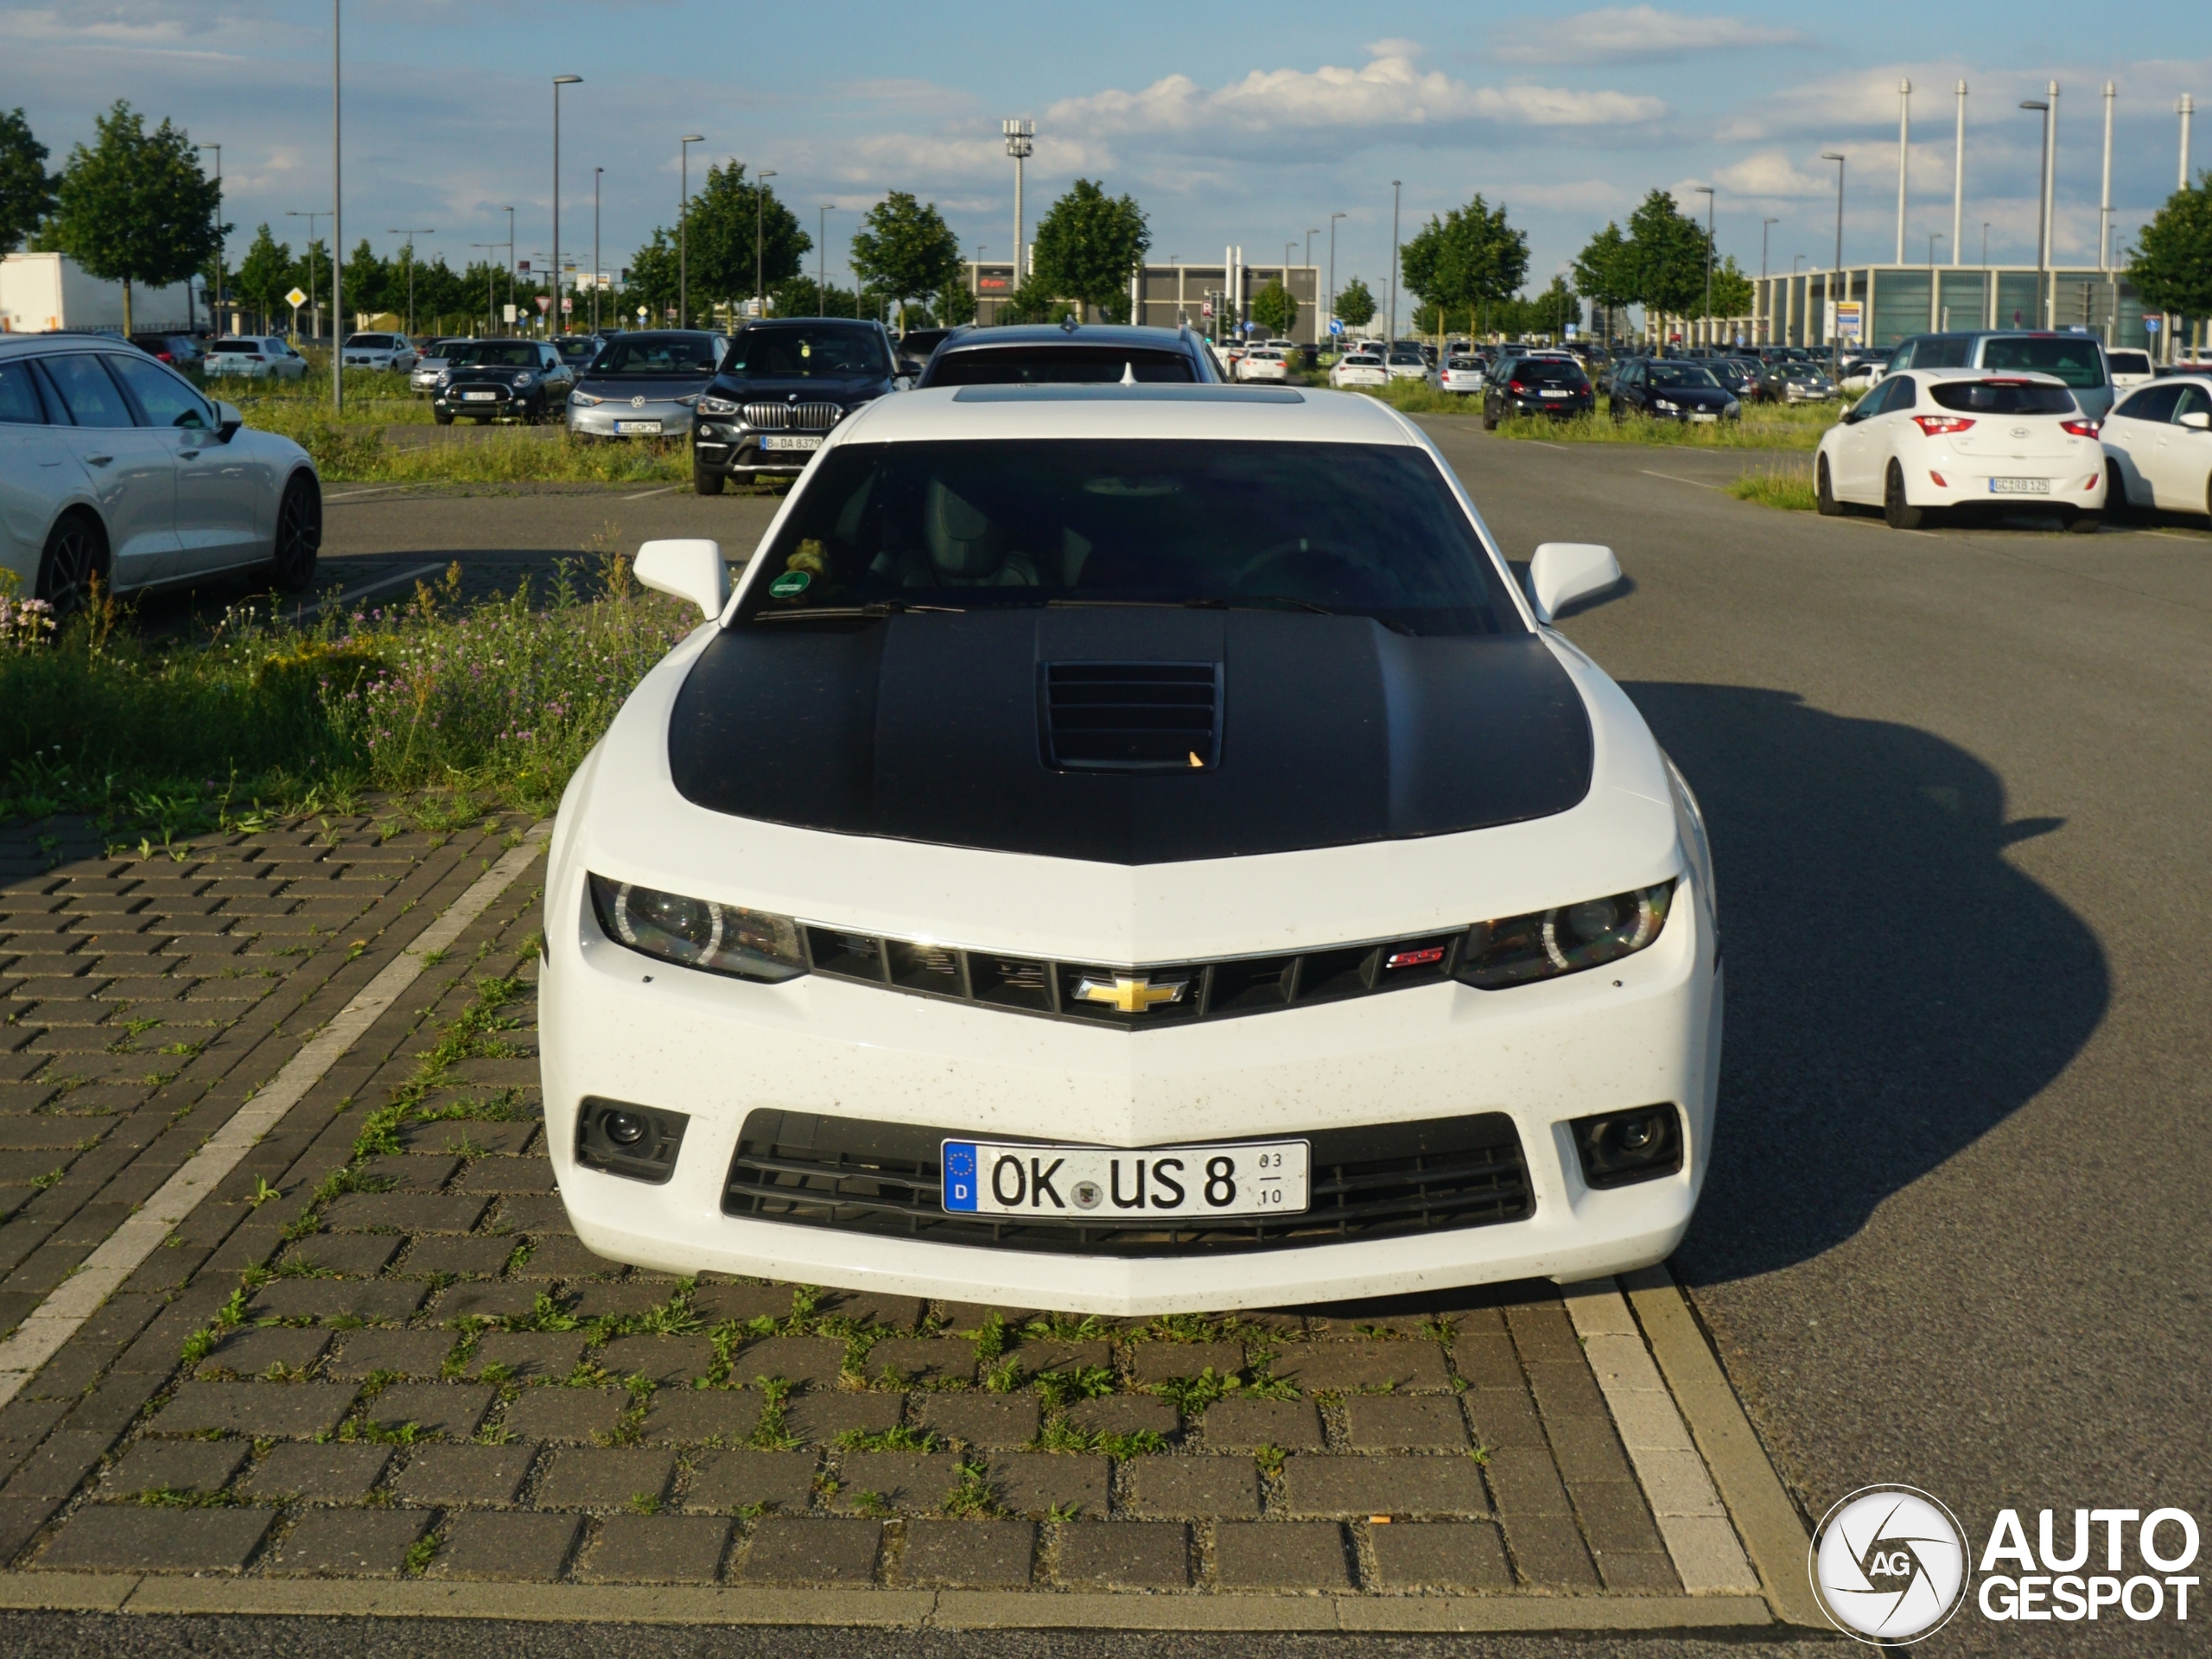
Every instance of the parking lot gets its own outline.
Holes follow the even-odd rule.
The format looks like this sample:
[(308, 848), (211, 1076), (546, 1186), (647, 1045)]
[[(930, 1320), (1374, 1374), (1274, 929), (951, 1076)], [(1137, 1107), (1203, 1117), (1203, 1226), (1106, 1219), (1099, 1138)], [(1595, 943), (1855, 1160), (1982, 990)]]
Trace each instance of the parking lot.
[[(1908, 532), (1738, 503), (1719, 487), (1758, 454), (1505, 442), (1448, 416), (1427, 423), (1513, 559), (1548, 538), (1609, 542), (1631, 586), (1563, 626), (1631, 695), (1700, 795), (1714, 839), (1731, 999), (1717, 1162), (1675, 1278), (1567, 1294), (1541, 1287), (1176, 1326), (1071, 1328), (1041, 1312), (810, 1300), (787, 1287), (673, 1286), (606, 1269), (565, 1237), (530, 1120), (530, 867), (521, 867), (451, 949), (515, 978), (494, 1046), (427, 1079), (418, 1058), (473, 1007), (467, 976), (430, 967), (207, 1202), (167, 1281), (127, 1284), (147, 1318), (94, 1320), (0, 1417), (22, 1465), (1, 1491), (10, 1604), (196, 1617), (284, 1609), (1065, 1629), (1064, 1651), (1147, 1621), (1209, 1652), (1203, 1629), (1650, 1630), (1649, 1651), (1706, 1623), (1775, 1639), (1805, 1612), (1759, 1471), (1808, 1516), (1869, 1481), (1925, 1486), (1982, 1533), (1997, 1509), (2196, 1503), (2212, 1452), (2205, 1406), (2207, 1221), (2186, 1151), (2207, 1099), (2212, 1030), (2192, 946), (2204, 934), (2211, 537), (2190, 522), (2074, 537), (2031, 525)], [(0, 899), (16, 918), (141, 897), (158, 954), (244, 960), (331, 1014), (420, 927), (398, 906), (466, 886), (448, 849), (374, 847), (370, 825), (343, 825), (319, 847), (245, 846), (225, 855), (263, 870), (136, 869), (89, 859)], [(668, 492), (359, 490), (332, 489), (325, 575), (364, 599), (457, 558), (476, 592), (654, 535), (713, 535), (741, 551), (776, 503)], [(121, 1217), (56, 1217), (42, 1279), (16, 1265), (0, 1294), (48, 1295)], [(152, 1152), (167, 1109), (102, 1059), (113, 1145)], [(109, 1034), (18, 986), (40, 1035), (15, 1055), (107, 1053)], [(440, 1118), (355, 1158), (368, 1113), (414, 1084)], [(179, 1368), (182, 1344), (264, 1262), (252, 1318)], [(2066, 1641), (1960, 1619), (1942, 1639), (1955, 1650), (2056, 1651)], [(345, 896), (344, 950), (272, 921)], [(336, 1193), (288, 1241), (327, 1175), (355, 1161), (396, 1188)], [(1709, 1338), (1733, 1391), (1678, 1375)], [(285, 1051), (259, 1028), (234, 1058), (272, 1073)], [(22, 1614), (10, 1624), (29, 1652), (73, 1628)], [(2180, 1649), (2183, 1625), (2136, 1626), (2130, 1650)], [(213, 1001), (240, 976), (213, 966), (188, 995)], [(1729, 1440), (1737, 1400), (1758, 1443)]]

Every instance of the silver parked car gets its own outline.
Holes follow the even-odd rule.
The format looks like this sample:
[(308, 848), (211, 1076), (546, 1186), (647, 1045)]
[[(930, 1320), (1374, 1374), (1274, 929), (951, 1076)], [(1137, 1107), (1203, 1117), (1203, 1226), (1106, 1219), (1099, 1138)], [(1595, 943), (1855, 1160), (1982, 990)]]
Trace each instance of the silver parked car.
[(572, 435), (588, 437), (679, 437), (690, 435), (698, 402), (729, 342), (724, 336), (703, 331), (668, 330), (631, 333), (614, 336), (599, 350), (569, 394), (567, 423)]
[(448, 351), (474, 344), (472, 337), (439, 337), (429, 341), (410, 376), (410, 391), (415, 395), (426, 396), (435, 391), (439, 376), (448, 366)]
[(237, 376), (250, 378), (297, 380), (306, 376), (308, 361), (282, 338), (267, 336), (223, 336), (211, 340), (201, 366), (204, 376)]
[(290, 439), (245, 428), (235, 407), (209, 401), (179, 374), (119, 340), (79, 336), (12, 334), (0, 339), (0, 564), (21, 579), (23, 590), (66, 613), (84, 604), (95, 579), (118, 592), (188, 581), (225, 571), (261, 569), (285, 591), (303, 591), (312, 583), (323, 524), (319, 480), (308, 454)]
[(344, 367), (404, 372), (412, 370), (419, 358), (412, 342), (404, 333), (364, 333), (349, 334), (341, 346)]

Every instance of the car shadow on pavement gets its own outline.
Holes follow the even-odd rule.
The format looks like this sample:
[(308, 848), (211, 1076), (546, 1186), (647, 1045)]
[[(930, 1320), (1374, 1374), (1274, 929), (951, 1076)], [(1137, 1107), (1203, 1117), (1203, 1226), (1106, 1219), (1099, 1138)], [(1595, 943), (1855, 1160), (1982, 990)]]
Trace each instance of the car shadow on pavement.
[(2112, 993), (2106, 954), (2088, 924), (2002, 855), (2005, 847), (2063, 827), (2056, 818), (2006, 822), (2004, 782), (1989, 766), (1948, 741), (1905, 725), (1828, 715), (1786, 691), (1647, 681), (1625, 687), (1699, 796), (1713, 842), (1728, 995), (1715, 1155), (1697, 1217), (1676, 1261), (1693, 1281), (1709, 1282), (1758, 1275), (1815, 1255), (1856, 1234), (1878, 1205), (1999, 1125), (2061, 1073), (2101, 1022)]

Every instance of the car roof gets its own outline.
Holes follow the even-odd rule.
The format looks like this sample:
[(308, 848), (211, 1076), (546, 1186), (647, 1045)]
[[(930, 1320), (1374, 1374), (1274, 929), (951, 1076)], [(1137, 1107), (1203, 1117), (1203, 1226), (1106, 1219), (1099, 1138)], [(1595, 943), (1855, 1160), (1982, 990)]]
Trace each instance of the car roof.
[(938, 349), (944, 353), (1045, 344), (1135, 347), (1184, 352), (1192, 349), (1183, 330), (1117, 324), (1080, 324), (1071, 327), (1059, 324), (1022, 324), (966, 330), (944, 340)]
[(1146, 384), (1135, 385), (1055, 384), (925, 388), (877, 401), (835, 429), (831, 442), (985, 441), (1043, 438), (1206, 439), (1323, 442), (1403, 445), (1415, 442), (1397, 414), (1372, 398), (1274, 386)]
[(122, 335), (54, 332), (40, 334), (10, 334), (0, 336), (0, 355), (24, 356), (33, 353), (49, 353), (56, 350), (113, 350), (130, 344)]
[(1919, 368), (1915, 367), (1894, 372), (1885, 378), (1910, 378), (1923, 380), (2023, 381), (2064, 386), (2067, 383), (2056, 375), (2045, 372), (2025, 369), (2001, 368), (1940, 367)]

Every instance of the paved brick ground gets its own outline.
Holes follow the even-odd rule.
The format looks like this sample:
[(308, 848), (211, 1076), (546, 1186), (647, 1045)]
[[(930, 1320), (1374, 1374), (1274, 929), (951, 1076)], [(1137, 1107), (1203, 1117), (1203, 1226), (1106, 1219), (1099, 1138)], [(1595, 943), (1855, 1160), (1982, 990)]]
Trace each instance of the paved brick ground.
[[(0, 1418), (0, 1561), (34, 1568), (634, 1582), (1256, 1591), (1680, 1593), (1678, 1580), (1565, 1308), (1548, 1287), (1451, 1294), (1374, 1306), (1124, 1323), (712, 1280), (687, 1287), (595, 1259), (569, 1234), (541, 1145), (534, 1051), (535, 880), (525, 876), (307, 1097), (232, 1182), (279, 1189), (262, 1207), (212, 1201)], [(188, 1068), (232, 1042), (280, 984), (286, 1008), (338, 994), (346, 969), (309, 988), (297, 976), (343, 963), (365, 916), (442, 878), (427, 844), (370, 868), (365, 826), (360, 854), (299, 837), (238, 845), (155, 893), (145, 861), (54, 872), (10, 891), (10, 915), (67, 918), (55, 934), (18, 933), (17, 1007), (26, 1010), (19, 1136), (88, 1124), (62, 1179), (22, 1207), (30, 1285), (62, 1272), (67, 1218), (130, 1201), (108, 1193), (131, 1160), (77, 1173), (149, 1113), (165, 1124)], [(148, 1002), (104, 995), (124, 979), (102, 944), (117, 915), (137, 919), (157, 960), (202, 963), (211, 938), (274, 981), (171, 967), (168, 1018), (206, 985), (252, 987), (201, 1055), (92, 1118), (69, 1105), (86, 1090), (123, 1087), (84, 1071)], [(230, 1086), (236, 1066), (197, 1082), (203, 1100)], [(229, 931), (162, 931), (183, 915)], [(454, 881), (482, 868), (444, 849)], [(306, 941), (303, 957), (275, 957), (277, 939)], [(243, 1283), (244, 1320), (219, 1317)]]

